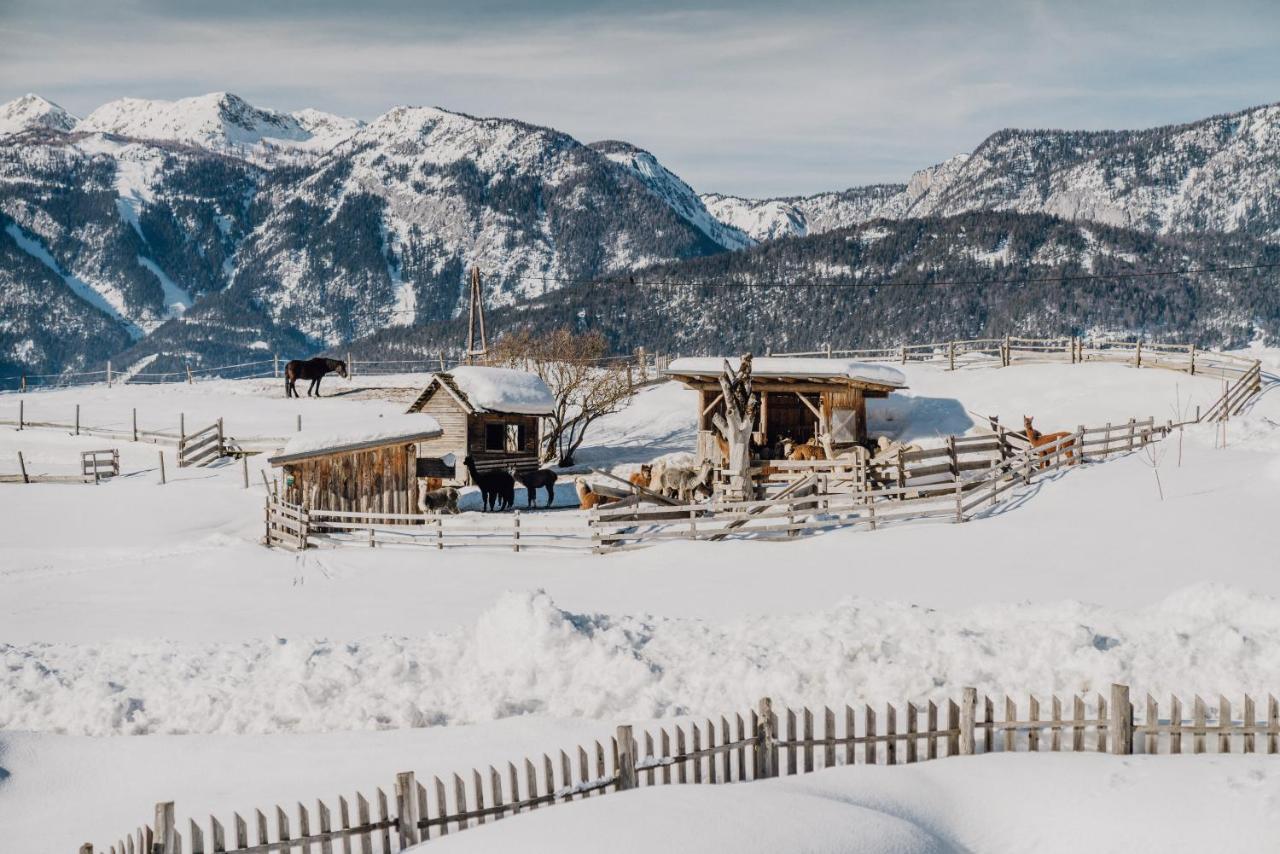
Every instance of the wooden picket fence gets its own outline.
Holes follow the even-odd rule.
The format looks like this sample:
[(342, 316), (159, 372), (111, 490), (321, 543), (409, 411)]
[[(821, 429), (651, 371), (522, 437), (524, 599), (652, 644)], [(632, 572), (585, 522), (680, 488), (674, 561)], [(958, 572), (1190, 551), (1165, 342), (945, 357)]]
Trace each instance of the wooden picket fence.
[[(729, 538), (781, 538), (812, 534), (835, 528), (863, 526), (870, 531), (884, 525), (933, 519), (964, 522), (985, 508), (995, 507), (1006, 492), (1080, 463), (1136, 450), (1169, 435), (1171, 423), (1160, 425), (1150, 418), (1114, 427), (1082, 428), (1054, 442), (1035, 448), (1014, 446), (1008, 436), (953, 437), (945, 448), (899, 454), (879, 475), (869, 477), (864, 469), (842, 472), (824, 470), (822, 461), (810, 461), (809, 474), (789, 482), (786, 494), (754, 501), (727, 501), (715, 498), (706, 503), (671, 507), (657, 506), (604, 507), (593, 509), (588, 519), (596, 554), (624, 551), (667, 540), (721, 540)], [(964, 455), (980, 452), (989, 453), (986, 459), (965, 461)]]
[[(195, 854), (335, 851), (392, 854), (410, 846), (529, 811), (617, 792), (658, 785), (743, 783), (857, 764), (893, 766), (953, 757), (995, 753), (1092, 752), (1119, 755), (1280, 753), (1280, 702), (1269, 693), (1262, 706), (1249, 694), (1238, 707), (1222, 695), (1213, 706), (1197, 695), (1188, 704), (1175, 694), (1164, 707), (1150, 693), (1136, 705), (1128, 685), (1114, 684), (1107, 694), (1031, 695), (1021, 702), (1011, 696), (993, 697), (968, 687), (954, 697), (918, 702), (775, 709), (770, 698), (761, 699), (756, 708), (647, 730), (623, 724), (609, 739), (505, 763), (419, 781), (414, 771), (398, 773), (391, 786), (330, 801), (316, 799), (314, 812), (298, 800), (293, 824), (289, 810), (278, 804), (234, 814), (227, 825), (211, 814), (204, 823), (190, 818), (185, 834), (179, 830), (172, 801), (156, 804), (154, 823), (142, 825), (98, 850), (112, 854)], [(92, 854), (94, 846), (86, 842), (79, 854)]]

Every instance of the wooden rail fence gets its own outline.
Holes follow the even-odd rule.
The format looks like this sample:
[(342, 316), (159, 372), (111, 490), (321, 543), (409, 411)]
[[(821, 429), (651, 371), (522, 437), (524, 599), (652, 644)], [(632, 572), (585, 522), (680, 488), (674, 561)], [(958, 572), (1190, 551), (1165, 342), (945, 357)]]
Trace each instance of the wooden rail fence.
[(102, 477), (116, 477), (120, 474), (119, 455), (118, 449), (105, 449), (81, 452), (81, 474), (96, 481)]
[[(1280, 754), (1280, 703), (1272, 693), (1261, 703), (1246, 694), (1239, 705), (1221, 694), (1213, 704), (1196, 694), (1189, 703), (1174, 694), (1165, 705), (1148, 693), (1137, 703), (1128, 685), (1113, 684), (1106, 694), (992, 696), (967, 687), (955, 696), (909, 702), (775, 709), (770, 698), (761, 699), (755, 708), (651, 729), (619, 726), (611, 738), (493, 766), (419, 780), (415, 772), (402, 772), (384, 789), (314, 802), (313, 810), (299, 800), (291, 811), (278, 804), (234, 814), (226, 825), (214, 815), (179, 829), (173, 801), (156, 804), (154, 823), (141, 825), (97, 850), (114, 854), (195, 854), (335, 851), (389, 854), (423, 842), (533, 810), (633, 789), (663, 785), (741, 783), (857, 764), (896, 765), (991, 753), (1092, 752), (1116, 755)], [(93, 844), (85, 843), (78, 854), (93, 854)]]

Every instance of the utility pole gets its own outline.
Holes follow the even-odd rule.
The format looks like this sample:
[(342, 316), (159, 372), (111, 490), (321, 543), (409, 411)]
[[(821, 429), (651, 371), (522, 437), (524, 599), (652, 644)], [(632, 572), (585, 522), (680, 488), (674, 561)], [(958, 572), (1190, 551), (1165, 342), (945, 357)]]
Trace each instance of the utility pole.
[[(466, 354), (466, 364), (474, 364), (474, 356), (487, 356), (487, 340), (485, 327), (482, 283), (478, 268), (472, 267), (470, 281), (470, 297), (469, 320)], [(477, 319), (479, 335), (479, 347), (476, 346)]]

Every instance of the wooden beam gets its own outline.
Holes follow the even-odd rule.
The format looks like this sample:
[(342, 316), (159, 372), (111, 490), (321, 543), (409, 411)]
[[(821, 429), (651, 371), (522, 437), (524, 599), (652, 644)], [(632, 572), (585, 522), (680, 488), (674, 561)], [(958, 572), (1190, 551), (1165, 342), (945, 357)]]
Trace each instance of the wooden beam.
[(823, 418), (822, 413), (807, 400), (800, 392), (795, 392), (796, 395), (804, 404), (818, 419), (821, 424)]

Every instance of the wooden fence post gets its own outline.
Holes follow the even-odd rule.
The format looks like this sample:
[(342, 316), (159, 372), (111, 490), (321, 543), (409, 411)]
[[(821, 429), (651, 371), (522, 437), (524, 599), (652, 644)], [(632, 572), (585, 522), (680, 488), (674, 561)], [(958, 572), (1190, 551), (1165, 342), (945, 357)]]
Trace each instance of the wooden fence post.
[(159, 463), (160, 485), (164, 485), (166, 481), (164, 454), (162, 450), (158, 451)]
[(24, 484), (29, 484), (30, 482), (28, 474), (26, 469), (22, 451), (18, 451), (17, 454), (21, 473)]
[(279, 378), (280, 374), (279, 365), (279, 357), (278, 353), (273, 355), (273, 374), (274, 378)]
[(188, 384), (193, 384), (193, 377), (191, 369), (188, 363), (185, 367), (187, 379)]
[(136, 408), (132, 408), (132, 441), (136, 443), (138, 440), (137, 413)]
[(1139, 338), (1136, 343), (1135, 358), (1135, 367), (1141, 368), (1142, 364), (1142, 342)]
[(347, 357), (346, 361), (347, 365), (347, 377), (349, 381), (354, 377), (354, 362), (352, 361), (350, 352), (348, 351), (346, 355)]
[(957, 472), (955, 479), (955, 522), (960, 523), (965, 521), (963, 514), (963, 481)]
[(243, 482), (243, 488), (247, 490), (250, 486), (249, 474), (247, 462), (247, 454), (241, 457), (242, 462)]
[(108, 387), (112, 386), (113, 379), (112, 368), (112, 364), (109, 359), (106, 364), (106, 382)]
[(174, 814), (174, 802), (161, 802), (156, 804), (155, 811), (155, 827), (151, 854), (176, 854), (176, 841), (175, 837), (176, 829)]
[(80, 404), (75, 404), (75, 415), (74, 434), (78, 436), (80, 433)]
[(947, 345), (948, 351), (948, 363), (949, 365), (948, 370), (955, 371), (955, 341), (949, 341)]
[(636, 765), (636, 747), (633, 737), (632, 726), (628, 725), (617, 726), (616, 737), (619, 750), (618, 759), (618, 777), (617, 786), (618, 790), (626, 790), (636, 788), (638, 784)]
[(513, 551), (518, 553), (520, 550), (520, 510), (516, 509), (513, 513), (513, 538), (512, 545)]
[(757, 729), (754, 746), (755, 762), (755, 779), (777, 777), (777, 718), (773, 711), (770, 698), (766, 697), (759, 700)]
[(1190, 375), (1194, 375), (1196, 366), (1196, 346), (1192, 343), (1189, 347), (1189, 367), (1188, 371)]
[(1128, 685), (1115, 684), (1111, 685), (1110, 719), (1108, 727), (1112, 732), (1111, 753), (1118, 755), (1133, 754), (1133, 732), (1134, 726), (1133, 711), (1130, 701), (1130, 690)]
[(976, 688), (963, 688), (962, 695), (959, 740), (959, 755), (974, 755), (976, 751), (975, 728), (975, 723), (977, 700), (977, 693)]
[(418, 843), (418, 809), (417, 788), (414, 771), (398, 773), (396, 777), (395, 790), (397, 809), (397, 821), (401, 849)]
[(19, 403), (19, 407), (18, 430), (20, 431), (24, 429), (24, 401), (20, 399)]

